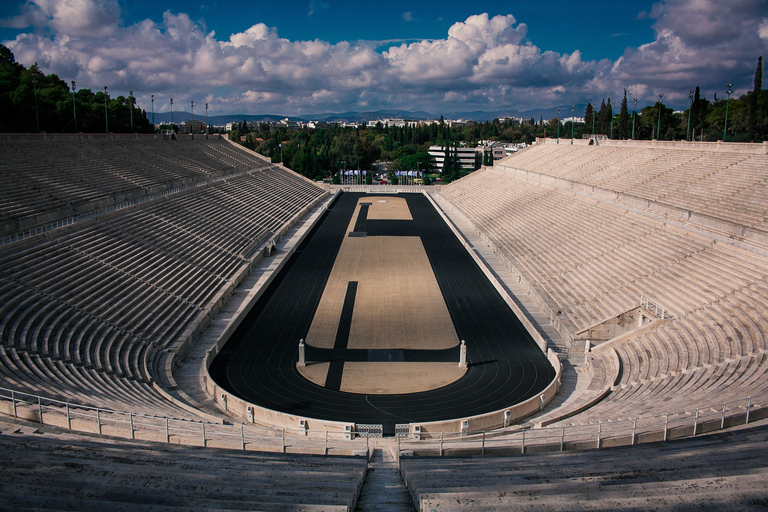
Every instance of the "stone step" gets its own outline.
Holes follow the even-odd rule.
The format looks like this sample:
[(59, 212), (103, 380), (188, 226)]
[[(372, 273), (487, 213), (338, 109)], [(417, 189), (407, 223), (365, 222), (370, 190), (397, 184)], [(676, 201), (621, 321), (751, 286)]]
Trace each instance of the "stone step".
[(405, 487), (393, 454), (389, 449), (376, 448), (374, 452), (368, 467), (365, 481), (355, 510), (361, 512), (392, 512), (415, 511), (411, 498)]

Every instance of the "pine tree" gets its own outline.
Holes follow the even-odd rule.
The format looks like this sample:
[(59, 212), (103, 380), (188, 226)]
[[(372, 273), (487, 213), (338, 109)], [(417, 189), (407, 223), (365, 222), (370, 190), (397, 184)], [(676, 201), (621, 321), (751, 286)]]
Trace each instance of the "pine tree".
[[(603, 98), (600, 109), (597, 116), (598, 118), (598, 126), (597, 130), (599, 134), (608, 135), (610, 132), (610, 123), (612, 115), (611, 109), (606, 103)], [(610, 103), (610, 98), (608, 100)]]
[(749, 94), (748, 103), (748, 134), (749, 140), (753, 141), (762, 140), (762, 135), (761, 116), (758, 110), (758, 102), (762, 87), (762, 56), (760, 56), (758, 62), (754, 80), (754, 90)]
[(629, 135), (630, 125), (630, 117), (628, 111), (627, 91), (624, 88), (624, 95), (621, 103), (619, 116), (618, 123), (618, 138), (623, 139), (627, 139)]
[(589, 133), (594, 133), (594, 126), (595, 108), (589, 102), (586, 107), (585, 112), (584, 118), (586, 127), (590, 127)]

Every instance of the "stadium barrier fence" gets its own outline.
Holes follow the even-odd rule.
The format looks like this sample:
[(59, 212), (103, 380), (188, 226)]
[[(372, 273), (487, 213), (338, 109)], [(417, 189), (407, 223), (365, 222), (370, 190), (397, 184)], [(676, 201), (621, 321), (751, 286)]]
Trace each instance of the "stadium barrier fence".
[[(705, 434), (749, 423), (768, 417), (768, 392), (737, 400), (706, 405), (695, 408), (659, 415), (585, 424), (536, 428), (519, 427), (508, 430), (448, 432), (423, 432), (412, 424), (409, 432), (399, 432), (395, 440), (400, 455), (441, 456), (508, 455), (571, 450), (596, 449), (666, 441)], [(351, 430), (344, 432), (292, 429), (279, 429), (239, 424), (221, 424), (148, 415), (87, 406), (0, 387), (0, 412), (12, 417), (80, 432), (130, 439), (219, 448), (288, 453), (303, 453), (325, 455), (364, 455), (370, 453), (370, 432)]]

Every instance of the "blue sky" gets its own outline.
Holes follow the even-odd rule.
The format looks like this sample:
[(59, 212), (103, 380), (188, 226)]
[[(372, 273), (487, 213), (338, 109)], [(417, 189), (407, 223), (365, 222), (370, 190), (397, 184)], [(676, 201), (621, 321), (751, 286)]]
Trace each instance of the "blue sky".
[[(340, 2), (331, 0), (267, 2), (237, 1), (202, 2), (198, 1), (161, 0), (153, 2), (120, 2), (124, 24), (132, 24), (145, 19), (162, 22), (164, 12), (187, 13), (191, 19), (204, 21), (206, 27), (221, 36), (244, 31), (258, 22), (277, 28), (281, 36), (292, 40), (321, 39), (335, 44), (341, 41), (374, 40), (378, 41), (435, 39), (444, 37), (451, 24), (484, 11), (490, 15), (511, 14), (528, 26), (530, 39), (545, 42), (543, 48), (563, 53), (580, 49), (586, 59), (618, 58), (627, 46), (638, 46), (653, 39), (652, 19), (638, 19), (638, 13), (650, 11), (653, 2), (622, 2), (599, 0), (588, 2), (550, 2), (544, 10), (539, 2), (484, 1), (479, 11), (474, 2), (460, 1), (440, 1)], [(20, 14), (25, 2), (7, 1), (0, 6), (0, 18), (6, 19)], [(0, 38), (7, 41), (24, 30), (0, 27)]]
[(539, 2), (483, 1), (479, 11), (475, 2), (459, 1), (443, 1), (336, 2), (330, 0), (275, 2), (232, 1), (228, 2), (191, 2), (167, 1), (126, 3), (123, 11), (127, 22), (133, 22), (146, 18), (161, 22), (163, 11), (186, 12), (191, 18), (205, 20), (206, 26), (220, 35), (242, 32), (254, 24), (261, 22), (276, 28), (281, 36), (292, 40), (321, 39), (335, 44), (341, 41), (372, 40), (378, 41), (436, 39), (444, 37), (451, 25), (472, 15), (487, 12), (490, 16), (512, 14), (528, 26), (530, 40), (546, 41), (545, 49), (569, 53), (579, 48), (587, 59), (618, 58), (627, 46), (638, 46), (653, 39), (652, 19), (638, 19), (639, 12), (650, 11), (653, 2), (622, 2), (599, 0), (588, 2), (550, 2), (551, 8), (542, 9)]
[(658, 2), (489, 1), (357, 2), (310, 0), (273, 2), (232, 0), (209, 2), (165, 0), (146, 2), (118, 0), (6, 0), (0, 4), (0, 38), (24, 64), (38, 62), (42, 69), (91, 89), (108, 85), (115, 94), (132, 89), (141, 100), (174, 96), (177, 104), (210, 102), (212, 113), (265, 113), (297, 115), (334, 111), (387, 109), (427, 110), (435, 114), (476, 110), (525, 110), (620, 98), (625, 88), (642, 103), (651, 103), (660, 91), (673, 107), (686, 105), (688, 89), (699, 85), (708, 97), (732, 81), (738, 94), (749, 89), (759, 54), (768, 57), (768, 0), (666, 0)]

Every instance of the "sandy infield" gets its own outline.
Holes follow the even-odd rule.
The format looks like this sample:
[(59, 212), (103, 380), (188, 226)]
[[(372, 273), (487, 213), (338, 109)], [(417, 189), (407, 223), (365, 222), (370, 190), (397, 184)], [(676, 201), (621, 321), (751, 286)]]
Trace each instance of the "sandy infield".
[[(458, 346), (459, 340), (420, 238), (395, 236), (347, 237), (343, 241), (306, 339), (308, 345), (321, 348), (333, 348), (347, 288), (349, 281), (358, 281), (348, 344), (348, 349), (443, 349)], [(443, 386), (461, 377), (465, 370), (458, 368), (458, 363), (368, 362), (344, 363), (341, 391), (360, 393), (405, 393), (423, 391)], [(347, 231), (352, 232), (362, 203), (370, 203), (367, 220), (412, 220), (406, 201), (399, 197), (373, 196), (360, 198)], [(310, 364), (300, 370), (304, 377), (320, 385), (324, 384), (329, 364)]]

